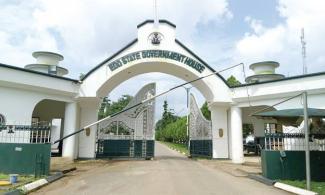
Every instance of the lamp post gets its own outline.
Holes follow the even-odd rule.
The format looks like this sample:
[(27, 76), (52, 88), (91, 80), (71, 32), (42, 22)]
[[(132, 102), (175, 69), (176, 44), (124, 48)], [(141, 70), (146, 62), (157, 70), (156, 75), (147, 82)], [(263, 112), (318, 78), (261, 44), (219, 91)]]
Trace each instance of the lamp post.
[(190, 153), (190, 147), (189, 132), (189, 116), (190, 112), (189, 105), (189, 96), (190, 90), (192, 87), (193, 86), (189, 87), (184, 87), (183, 85), (183, 87), (186, 91), (187, 97), (186, 95), (187, 99), (187, 115), (186, 120), (187, 118), (186, 123), (187, 130), (186, 134), (187, 132), (188, 143), (187, 148), (188, 146), (188, 150)]

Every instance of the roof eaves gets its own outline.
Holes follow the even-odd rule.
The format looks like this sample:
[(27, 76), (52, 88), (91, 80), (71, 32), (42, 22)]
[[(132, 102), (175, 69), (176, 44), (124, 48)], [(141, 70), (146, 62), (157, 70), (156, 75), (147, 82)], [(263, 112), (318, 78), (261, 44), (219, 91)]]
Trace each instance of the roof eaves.
[(316, 76), (320, 76), (325, 75), (325, 72), (318, 72), (316, 73), (307, 74), (303, 75), (299, 75), (290, 77), (287, 77), (280, 79), (267, 81), (254, 83), (249, 83), (233, 86), (229, 88), (237, 88), (241, 87), (257, 85), (262, 84), (272, 83), (284, 81), (298, 79), (312, 77)]
[(11, 69), (25, 72), (41, 75), (54, 78), (70, 81), (77, 83), (80, 83), (80, 81), (75, 79), (53, 75), (41, 72), (36, 71), (23, 68), (10, 65), (0, 63), (0, 67), (8, 68)]
[(138, 41), (138, 39), (136, 38), (121, 49), (117, 51), (117, 52), (112, 55), (96, 66), (89, 71), (82, 79), (81, 77), (81, 81), (85, 80), (88, 76), (103, 65), (114, 58), (118, 55), (124, 51), (128, 48), (130, 47)]

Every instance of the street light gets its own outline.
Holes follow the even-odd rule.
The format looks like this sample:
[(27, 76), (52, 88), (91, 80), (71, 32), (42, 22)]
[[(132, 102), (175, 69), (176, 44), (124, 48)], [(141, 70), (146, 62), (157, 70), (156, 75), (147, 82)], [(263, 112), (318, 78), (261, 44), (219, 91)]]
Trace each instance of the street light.
[(186, 90), (187, 96), (187, 115), (186, 120), (187, 118), (186, 123), (187, 130), (188, 146), (188, 150), (190, 153), (190, 146), (189, 131), (189, 116), (190, 112), (189, 105), (189, 96), (190, 90), (192, 87), (193, 86), (189, 87), (181, 86)]

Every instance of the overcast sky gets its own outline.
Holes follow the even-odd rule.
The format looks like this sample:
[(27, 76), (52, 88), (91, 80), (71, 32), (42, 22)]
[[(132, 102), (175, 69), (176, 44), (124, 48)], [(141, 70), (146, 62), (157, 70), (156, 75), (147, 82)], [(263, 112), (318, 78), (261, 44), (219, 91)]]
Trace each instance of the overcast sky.
[[(278, 61), (281, 65), (277, 72), (289, 76), (302, 74), (301, 46), (300, 39), (301, 28), (304, 27), (307, 45), (307, 61), (309, 73), (325, 71), (325, 1), (321, 0), (202, 0), (158, 0), (158, 15), (160, 19), (166, 19), (177, 25), (177, 38), (208, 63), (216, 70), (242, 62), (248, 67), (253, 62), (272, 60)], [(121, 48), (136, 37), (136, 25), (147, 19), (153, 19), (153, 0), (19, 0), (0, 0), (0, 63), (18, 66), (22, 67), (35, 61), (31, 55), (32, 51), (43, 50), (57, 52), (65, 56), (65, 60), (60, 64), (70, 70), (68, 77), (77, 78), (80, 73), (86, 73), (92, 68)], [(133, 95), (142, 87), (138, 83), (145, 84), (151, 82), (157, 82), (158, 91), (162, 91), (182, 82), (182, 80), (166, 75), (156, 73), (137, 76), (121, 84), (109, 95), (113, 100), (126, 93)], [(161, 111), (161, 102), (166, 99), (174, 110), (181, 115), (185, 114), (186, 102), (184, 89), (179, 89), (173, 93), (159, 99), (157, 109)], [(240, 80), (244, 79), (239, 67), (224, 74), (225, 78), (233, 74)], [(195, 89), (193, 90), (201, 105), (204, 100), (201, 94)], [(158, 111), (157, 118), (162, 114)], [(248, 70), (248, 75), (253, 73)]]

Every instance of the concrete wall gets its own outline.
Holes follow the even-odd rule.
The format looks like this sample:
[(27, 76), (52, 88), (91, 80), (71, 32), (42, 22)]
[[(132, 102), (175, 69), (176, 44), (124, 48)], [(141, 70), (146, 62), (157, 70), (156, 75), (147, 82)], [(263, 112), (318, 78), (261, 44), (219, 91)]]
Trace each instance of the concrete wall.
[[(86, 136), (86, 131), (82, 132), (78, 135), (78, 142), (79, 140), (78, 149), (78, 158), (95, 158), (96, 142), (97, 125), (94, 126), (90, 127), (90, 134)], [(86, 98), (88, 99), (83, 99), (80, 103), (79, 101), (80, 107), (80, 128), (82, 128), (87, 125), (93, 123), (98, 120), (98, 114), (97, 116), (99, 105), (99, 99), (95, 98)]]
[[(45, 99), (60, 101), (73, 101), (73, 99), (65, 96), (54, 95), (40, 92), (36, 91), (26, 90), (18, 88), (14, 88), (6, 87), (0, 85), (0, 113), (5, 116), (7, 124), (13, 124), (30, 125), (34, 110), (36, 105), (40, 102)], [(40, 115), (42, 111), (44, 120), (54, 116), (58, 118), (63, 118), (62, 115), (62, 103), (56, 103), (55, 101), (54, 105), (48, 104), (51, 108), (47, 110), (45, 104), (41, 104), (41, 106), (35, 110), (34, 116)]]

